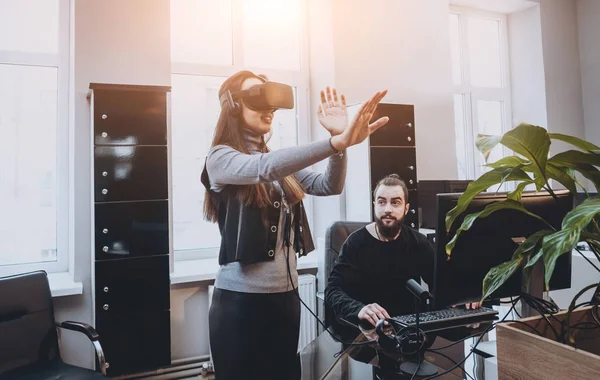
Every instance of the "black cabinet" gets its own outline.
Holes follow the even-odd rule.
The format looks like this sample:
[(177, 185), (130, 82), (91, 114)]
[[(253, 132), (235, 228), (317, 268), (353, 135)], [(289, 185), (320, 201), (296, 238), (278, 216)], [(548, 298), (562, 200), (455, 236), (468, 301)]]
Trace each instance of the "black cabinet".
[(168, 125), (169, 87), (104, 84), (91, 84), (89, 96), (92, 118), (93, 158), (93, 257), (94, 319), (108, 365), (107, 374), (112, 377), (156, 369), (171, 364), (170, 303), (170, 213)]
[[(370, 181), (370, 189), (372, 195), (378, 181), (390, 174), (398, 174), (405, 183), (409, 192), (408, 197), (410, 207), (405, 219), (405, 224), (415, 229), (419, 228), (418, 200), (417, 185), (418, 181), (417, 172), (416, 152), (414, 106), (410, 105), (384, 103), (379, 105), (373, 117), (372, 122), (384, 116), (390, 117), (388, 123), (369, 137)], [(374, 221), (373, 211), (371, 206), (371, 216)]]
[(168, 200), (159, 200), (158, 201), (136, 202), (115, 202), (95, 203), (95, 260), (120, 259), (130, 257), (138, 257), (169, 254), (169, 247)]
[(414, 109), (412, 105), (394, 104), (388, 104), (384, 103), (379, 105), (373, 117), (372, 122), (384, 116), (390, 117), (388, 123), (370, 136), (370, 147), (378, 146), (397, 147), (415, 147)]
[(95, 302), (97, 315), (119, 314), (124, 312), (139, 311), (157, 311), (168, 310), (170, 306), (169, 271), (168, 254), (146, 258), (114, 260), (107, 260), (96, 263), (95, 273), (96, 277), (95, 286)]
[(152, 87), (141, 89), (136, 86), (122, 86), (118, 88), (113, 86), (100, 84), (91, 86), (94, 91), (93, 120), (94, 145), (167, 145), (167, 93), (160, 88)]
[(398, 174), (404, 181), (408, 189), (417, 189), (416, 151), (414, 147), (371, 147), (370, 150), (371, 166), (372, 164), (371, 176), (372, 190), (374, 190), (376, 183), (385, 176), (393, 173)]
[(170, 365), (171, 361), (170, 322), (170, 310), (156, 311), (155, 312), (137, 311), (96, 315), (96, 329), (100, 337), (101, 344), (106, 356), (106, 360), (110, 365), (106, 372), (108, 376), (117, 376), (123, 374), (143, 372)]
[(96, 202), (125, 201), (136, 201), (162, 199), (168, 199), (168, 159), (167, 146), (95, 146), (94, 151), (94, 190)]
[(409, 190), (408, 202), (410, 206), (407, 214), (405, 218), (405, 224), (415, 229), (419, 229), (419, 215), (418, 211), (419, 203), (419, 198), (417, 194), (417, 189)]

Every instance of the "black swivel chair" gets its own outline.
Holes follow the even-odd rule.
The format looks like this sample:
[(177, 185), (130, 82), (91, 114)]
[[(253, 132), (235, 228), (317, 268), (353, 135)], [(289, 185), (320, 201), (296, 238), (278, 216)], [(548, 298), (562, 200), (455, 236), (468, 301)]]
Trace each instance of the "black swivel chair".
[[(19, 379), (52, 380), (58, 379), (65, 380), (103, 379), (106, 372), (104, 357), (96, 331), (90, 326), (84, 323), (72, 322), (55, 323), (53, 305), (47, 275), (43, 270), (18, 275), (0, 278), (0, 379), (7, 380)], [(67, 364), (61, 361), (58, 340), (57, 327), (68, 329), (84, 333), (92, 342), (96, 350), (99, 371), (97, 372)]]
[[(342, 245), (351, 233), (369, 224), (369, 222), (337, 221), (329, 226), (326, 232), (325, 239), (324, 262), (324, 277), (325, 286), (327, 286), (329, 276), (337, 258), (341, 250)], [(327, 327), (331, 326), (334, 317), (333, 312), (325, 302), (324, 313), (325, 324)]]

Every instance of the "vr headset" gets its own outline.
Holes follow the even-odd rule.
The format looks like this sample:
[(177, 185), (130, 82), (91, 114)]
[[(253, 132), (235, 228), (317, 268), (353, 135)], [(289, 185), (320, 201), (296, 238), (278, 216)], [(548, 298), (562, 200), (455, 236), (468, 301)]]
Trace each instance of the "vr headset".
[(228, 101), (233, 111), (241, 108), (238, 101), (242, 100), (244, 105), (250, 109), (256, 111), (264, 111), (280, 109), (294, 109), (294, 95), (292, 87), (285, 84), (274, 82), (265, 82), (245, 90), (234, 92), (228, 91), (222, 95), (220, 99), (221, 107)]

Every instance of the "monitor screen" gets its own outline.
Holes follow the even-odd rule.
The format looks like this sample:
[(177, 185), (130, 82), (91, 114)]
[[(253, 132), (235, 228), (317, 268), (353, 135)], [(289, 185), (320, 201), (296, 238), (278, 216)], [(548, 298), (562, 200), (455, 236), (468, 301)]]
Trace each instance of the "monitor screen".
[[(475, 197), (465, 212), (458, 217), (447, 235), (445, 231), (445, 218), (447, 213), (456, 206), (460, 193), (437, 195), (437, 209), (436, 248), (433, 291), (435, 308), (439, 308), (471, 302), (479, 301), (482, 295), (482, 282), (485, 276), (492, 267), (510, 260), (520, 241), (541, 229), (548, 227), (540, 221), (517, 210), (499, 210), (484, 218), (477, 219), (469, 230), (461, 233), (448, 261), (445, 247), (460, 226), (465, 216), (483, 210), (487, 204), (506, 200), (506, 193), (482, 193)], [(573, 208), (573, 196), (567, 191), (555, 191), (557, 201), (548, 192), (524, 192), (521, 201), (525, 208), (543, 218), (555, 228), (559, 229), (565, 214)], [(561, 255), (556, 264), (556, 268), (550, 283), (551, 290), (571, 288), (571, 253)], [(505, 298), (520, 295), (522, 287), (522, 273), (518, 270), (509, 280), (492, 295), (493, 299)]]

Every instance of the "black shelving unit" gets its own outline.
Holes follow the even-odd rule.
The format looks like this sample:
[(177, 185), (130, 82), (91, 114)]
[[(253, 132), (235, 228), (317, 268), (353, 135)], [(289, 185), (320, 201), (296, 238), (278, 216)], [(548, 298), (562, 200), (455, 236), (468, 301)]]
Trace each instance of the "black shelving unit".
[(170, 301), (170, 223), (168, 117), (170, 87), (91, 83), (88, 98), (91, 109), (93, 203), (92, 284), (93, 288), (94, 324), (100, 336), (108, 366), (107, 375), (115, 376), (157, 369), (171, 364)]

